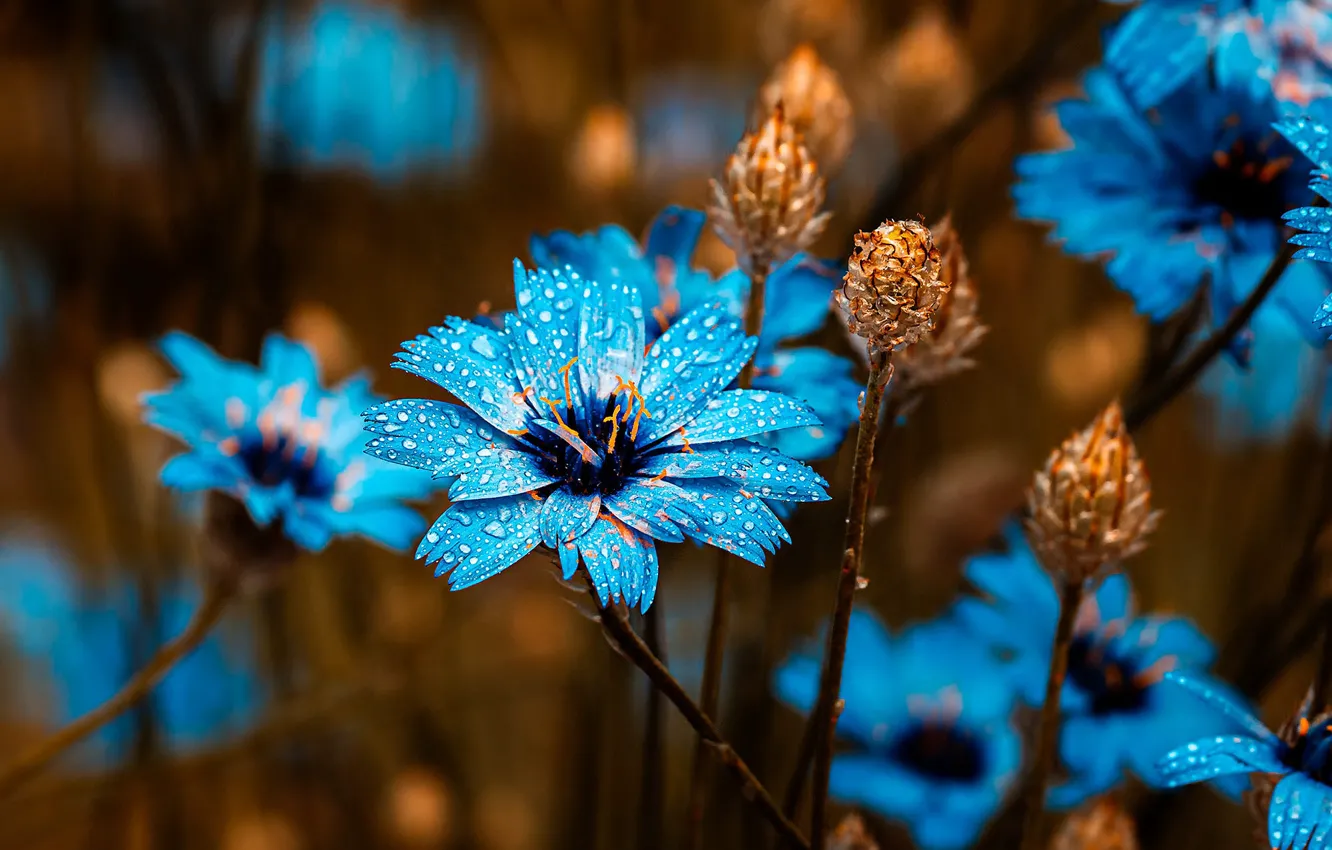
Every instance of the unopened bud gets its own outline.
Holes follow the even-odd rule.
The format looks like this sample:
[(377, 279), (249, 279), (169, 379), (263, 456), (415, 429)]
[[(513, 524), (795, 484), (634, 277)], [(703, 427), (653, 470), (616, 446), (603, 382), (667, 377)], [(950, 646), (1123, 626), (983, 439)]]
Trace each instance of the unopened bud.
[(950, 284), (940, 277), (940, 256), (929, 229), (916, 221), (885, 221), (874, 232), (858, 232), (843, 284), (837, 298), (851, 332), (866, 339), (871, 350), (885, 351), (914, 343), (933, 328), (944, 295)]
[(945, 216), (931, 231), (940, 256), (939, 279), (949, 287), (942, 296), (933, 329), (921, 336), (917, 343), (904, 349), (896, 360), (904, 379), (917, 386), (935, 383), (975, 365), (969, 356), (988, 330), (978, 319), (978, 294), (970, 278), (967, 260), (960, 240), (949, 216)]
[(735, 253), (738, 265), (746, 272), (766, 271), (804, 249), (820, 234), (829, 215), (819, 212), (824, 199), (824, 181), (795, 127), (787, 119), (780, 103), (758, 130), (746, 134), (728, 160), (722, 178), (711, 180), (712, 204), (709, 211), (718, 234)]
[(1083, 806), (1065, 820), (1051, 842), (1049, 850), (1139, 850), (1135, 823), (1131, 814), (1109, 797), (1102, 797)]
[(1030, 517), (1026, 523), (1030, 540), (1046, 568), (1071, 580), (1083, 580), (1144, 548), (1146, 535), (1156, 527), (1160, 514), (1151, 510), (1151, 485), (1145, 469), (1124, 424), (1121, 407), (1117, 401), (1105, 409), (1088, 428), (1072, 436), (1050, 455), (1043, 470), (1037, 472), (1029, 496)]
[(760, 119), (776, 110), (780, 103), (786, 118), (803, 137), (806, 146), (825, 173), (832, 173), (838, 170), (848, 153), (855, 134), (852, 105), (835, 71), (822, 61), (817, 51), (810, 44), (801, 44), (776, 69), (760, 90), (757, 108), (761, 110)]

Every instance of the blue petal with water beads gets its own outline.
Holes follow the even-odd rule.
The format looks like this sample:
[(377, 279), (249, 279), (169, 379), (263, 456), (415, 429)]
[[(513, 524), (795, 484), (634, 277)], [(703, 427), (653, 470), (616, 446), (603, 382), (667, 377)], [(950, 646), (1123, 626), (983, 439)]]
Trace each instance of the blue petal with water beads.
[(423, 335), (402, 344), (403, 351), (395, 355), (394, 367), (418, 375), (445, 389), (493, 425), (502, 430), (520, 430), (526, 426), (527, 410), (525, 405), (515, 404), (514, 399), (524, 397), (515, 377), (508, 337), (498, 332), (456, 317), (449, 317), (443, 327), (431, 327), (429, 336)]
[(576, 541), (581, 556), (603, 605), (621, 601), (628, 606), (640, 605), (645, 612), (655, 596), (658, 573), (657, 555), (652, 539), (603, 514), (590, 530)]
[(599, 514), (601, 506), (601, 496), (597, 494), (586, 496), (575, 495), (565, 486), (552, 491), (545, 501), (540, 522), (542, 542), (552, 549), (576, 539), (588, 531)]
[(579, 324), (579, 359), (577, 365), (584, 397), (591, 409), (597, 400), (608, 398), (625, 382), (637, 382), (643, 370), (645, 342), (644, 318), (639, 289), (630, 278), (620, 277), (618, 273), (590, 288), (581, 305)]
[(1281, 762), (1270, 744), (1247, 736), (1216, 736), (1212, 738), (1193, 742), (1168, 753), (1158, 762), (1158, 770), (1166, 787), (1177, 787), (1211, 780), (1225, 775), (1256, 772), (1285, 773), (1288, 769)]
[(515, 361), (523, 387), (534, 387), (537, 396), (557, 399), (565, 397), (563, 389), (569, 363), (578, 353), (577, 349), (581, 302), (589, 289), (588, 282), (571, 276), (567, 270), (558, 268), (526, 270), (521, 261), (515, 259), (513, 272), (519, 324), (510, 334)]
[(1291, 116), (1282, 119), (1274, 125), (1283, 136), (1321, 171), (1332, 171), (1332, 130), (1327, 123), (1309, 116)]
[(680, 542), (685, 538), (680, 526), (690, 523), (687, 513), (669, 500), (680, 498), (678, 488), (664, 481), (631, 481), (620, 491), (605, 497), (603, 504), (608, 511), (627, 525), (643, 533), (667, 542)]
[(543, 506), (541, 501), (529, 493), (500, 498), (458, 503), (450, 506), (431, 526), (417, 550), (416, 557), (431, 565), (437, 563), (436, 578), (448, 573), (451, 590), (458, 590), (475, 584), (501, 572), (534, 549), (541, 541), (540, 520)]
[(665, 446), (699, 445), (712, 442), (744, 439), (775, 430), (821, 424), (809, 406), (786, 395), (759, 390), (730, 390), (722, 393), (706, 403), (702, 411), (690, 420), (686, 428), (671, 433), (660, 445)]
[(790, 538), (768, 505), (743, 489), (741, 484), (725, 479), (705, 479), (689, 482), (688, 488), (677, 487), (683, 497), (680, 505), (689, 518), (679, 525), (686, 535), (702, 543), (716, 546), (758, 565), (763, 566), (766, 553), (773, 551), (783, 542), (790, 542)]
[(388, 461), (429, 471), (436, 477), (447, 477), (474, 472), (497, 465), (521, 473), (536, 475), (542, 472), (530, 456), (506, 435), (499, 433), (486, 421), (466, 407), (425, 399), (397, 399), (371, 407), (363, 413), (364, 429), (380, 436), (367, 442), (367, 453)]
[(1327, 846), (1329, 837), (1332, 833), (1332, 789), (1300, 773), (1291, 773), (1279, 781), (1274, 789), (1268, 810), (1268, 838), (1270, 847), (1280, 850), (1319, 850)]
[(1125, 87), (1132, 95), (1135, 102), (1145, 108), (1155, 106), (1205, 67), (1210, 52), (1212, 32), (1217, 24), (1213, 18), (1196, 10), (1187, 10), (1165, 3), (1145, 3), (1127, 14), (1113, 32), (1106, 45), (1105, 62), (1119, 71)]
[(1214, 687), (1207, 676), (1196, 676), (1186, 672), (1172, 671), (1165, 674), (1163, 680), (1188, 690), (1209, 706), (1225, 716), (1258, 740), (1274, 745), (1279, 743), (1279, 737), (1270, 730), (1240, 702), (1226, 691)]
[(807, 466), (765, 446), (742, 441), (706, 444), (690, 451), (654, 455), (644, 463), (641, 472), (648, 475), (663, 475), (669, 478), (702, 478), (725, 477), (743, 482), (744, 488), (753, 494), (767, 499), (802, 502), (827, 500), (826, 481)]

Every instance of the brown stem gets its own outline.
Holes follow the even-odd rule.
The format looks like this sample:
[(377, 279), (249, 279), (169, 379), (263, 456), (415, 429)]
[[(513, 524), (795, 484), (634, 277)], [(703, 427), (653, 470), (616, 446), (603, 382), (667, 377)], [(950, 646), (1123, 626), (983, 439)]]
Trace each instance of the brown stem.
[(0, 772), (0, 798), (7, 796), (59, 755), (114, 719), (149, 694), (152, 689), (174, 666), (198, 647), (222, 616), (236, 592), (235, 583), (216, 582), (210, 585), (199, 607), (182, 633), (161, 648), (133, 678), (116, 694), (104, 703), (27, 750)]
[(1031, 776), (1028, 781), (1020, 850), (1038, 850), (1042, 845), (1042, 821), (1046, 790), (1054, 764), (1060, 723), (1060, 700), (1065, 679), (1074, 626), (1085, 588), (1085, 581), (1065, 578), (1058, 621), (1054, 638), (1049, 671), (1038, 733), (1038, 746)]
[[(664, 800), (665, 778), (663, 756), (663, 702), (661, 693), (655, 687), (649, 691), (645, 722), (639, 818), (638, 846), (643, 850), (658, 850), (662, 845), (662, 827), (664, 816)], [(647, 649), (665, 665), (666, 661), (664, 628), (660, 598), (644, 616)]]
[(833, 750), (832, 718), (840, 689), (854, 596), (859, 584), (865, 530), (873, 485), (872, 467), (880, 411), (885, 387), (892, 375), (891, 351), (871, 352), (870, 372), (862, 402), (844, 541), (844, 550), (835, 606), (828, 638), (827, 652), (821, 674), (819, 695), (809, 721), (816, 729), (816, 736), (811, 827), (813, 846), (818, 850), (823, 847), (826, 838), (825, 813)]
[(1329, 687), (1332, 683), (1332, 620), (1324, 613), (1322, 620), (1322, 642), (1321, 651), (1312, 686), (1311, 716), (1317, 715), (1323, 712), (1327, 706)]
[[(623, 612), (611, 605), (603, 606), (598, 602), (601, 623), (607, 635), (621, 652), (647, 675), (653, 686), (667, 698), (740, 783), (742, 796), (751, 802), (785, 839), (803, 850), (809, 850), (809, 842), (792, 821), (784, 816), (770, 794), (721, 734), (709, 716), (695, 703), (681, 684), (671, 674), (629, 624)], [(598, 599), (595, 586), (591, 578), (584, 573), (592, 598)]]

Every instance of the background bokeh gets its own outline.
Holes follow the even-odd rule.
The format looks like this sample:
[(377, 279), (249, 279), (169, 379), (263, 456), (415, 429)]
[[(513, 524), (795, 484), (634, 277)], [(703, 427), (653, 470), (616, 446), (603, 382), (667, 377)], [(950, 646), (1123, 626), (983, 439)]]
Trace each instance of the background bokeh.
[[(1099, 30), (1123, 9), (1084, 0), (405, 0), (398, 2), (3, 0), (0, 9), (0, 686), (0, 757), (107, 697), (154, 647), (179, 630), (198, 599), (198, 504), (162, 491), (155, 476), (174, 443), (139, 423), (138, 395), (172, 378), (151, 345), (168, 328), (188, 329), (231, 357), (254, 359), (264, 332), (278, 327), (313, 347), (331, 379), (368, 367), (386, 396), (416, 395), (421, 388), (387, 367), (398, 343), (445, 316), (511, 306), (511, 258), (524, 257), (529, 233), (618, 222), (637, 233), (665, 203), (702, 206), (707, 183), (746, 126), (757, 85), (798, 42), (810, 41), (841, 75), (856, 107), (856, 145), (828, 192), (834, 218), (816, 250), (843, 257), (854, 232), (889, 216), (954, 214), (991, 329), (972, 370), (930, 391), (888, 444), (860, 600), (897, 624), (935, 614), (959, 589), (958, 561), (990, 540), (1050, 447), (1136, 381), (1158, 336), (1095, 266), (1060, 254), (1038, 226), (1013, 220), (1008, 193), (1016, 154), (1062, 144), (1045, 104), (1077, 91), (1077, 73), (1099, 59)], [(456, 596), (419, 564), (359, 542), (302, 558), (289, 581), (230, 615), (218, 635), (140, 707), (0, 807), (0, 848), (435, 848), (618, 850), (635, 841), (645, 684), (610, 648), (541, 556)], [(1223, 360), (1138, 436), (1165, 519), (1150, 548), (1129, 566), (1145, 607), (1188, 614), (1221, 646), (1221, 673), (1259, 678), (1266, 719), (1281, 721), (1309, 681), (1313, 651), (1278, 677), (1253, 665), (1282, 635), (1255, 627), (1254, 612), (1282, 597), (1328, 479), (1324, 355), (1278, 330), (1260, 334), (1249, 374)], [(736, 569), (721, 725), (759, 775), (784, 785), (802, 722), (768, 695), (772, 664), (815, 631), (832, 606), (850, 449), (822, 465), (835, 499), (800, 509), (789, 525), (794, 542), (760, 569)], [(696, 689), (712, 593), (712, 554), (681, 544), (664, 553), (659, 610), (672, 671)], [(1200, 791), (1151, 803), (1152, 845), (1247, 847), (1246, 813)], [(720, 782), (709, 805), (709, 847), (760, 847), (768, 829)], [(668, 711), (668, 814), (684, 810), (692, 736)], [(727, 250), (708, 234), (695, 262), (718, 270), (732, 264)], [(903, 835), (874, 822), (887, 847), (907, 846)], [(831, 319), (821, 341), (846, 348)], [(666, 846), (681, 824), (667, 816)]]

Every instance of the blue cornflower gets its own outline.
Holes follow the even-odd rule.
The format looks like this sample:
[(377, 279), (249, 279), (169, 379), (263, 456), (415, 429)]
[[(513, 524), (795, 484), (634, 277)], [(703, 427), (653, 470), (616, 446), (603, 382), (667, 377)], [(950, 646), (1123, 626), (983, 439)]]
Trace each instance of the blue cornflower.
[(1226, 692), (1215, 689), (1210, 681), (1190, 675), (1172, 673), (1166, 678), (1184, 694), (1200, 698), (1205, 704), (1228, 717), (1243, 732), (1199, 739), (1171, 751), (1160, 760), (1159, 769), (1169, 788), (1230, 776), (1246, 780), (1252, 774), (1268, 774), (1275, 783), (1268, 808), (1267, 836), (1271, 848), (1321, 850), (1332, 843), (1332, 712), (1313, 712), (1309, 698), (1280, 735), (1273, 733), (1243, 705)]
[(799, 502), (826, 500), (825, 481), (802, 463), (746, 439), (777, 429), (818, 424), (808, 406), (770, 390), (725, 390), (758, 347), (721, 303), (700, 306), (676, 321), (647, 349), (642, 297), (633, 275), (592, 280), (571, 269), (529, 270), (514, 260), (517, 311), (504, 316), (504, 331), (455, 317), (404, 345), (394, 366), (426, 378), (455, 396), (467, 406), (418, 399), (395, 400), (366, 410), (366, 428), (378, 434), (367, 450), (388, 460), (456, 478), (448, 493), (453, 504), (433, 525), (416, 551), (458, 590), (500, 573), (541, 543), (557, 551), (566, 578), (573, 578), (580, 556), (604, 605), (613, 598), (648, 609), (658, 585), (655, 540), (680, 541), (687, 537), (722, 548), (757, 564), (789, 536), (764, 500)]
[(184, 333), (174, 332), (162, 339), (161, 349), (183, 379), (168, 390), (145, 396), (145, 421), (184, 440), (191, 449), (169, 461), (160, 473), (164, 485), (188, 492), (218, 490), (243, 502), (254, 522), (263, 527), (280, 520), (283, 533), (298, 545), (313, 551), (322, 550), (333, 536), (359, 534), (396, 549), (406, 548), (425, 525), (419, 515), (400, 500), (426, 496), (435, 486), (429, 477), (362, 455), (368, 437), (362, 430), (360, 412), (380, 400), (361, 376), (330, 390), (321, 387), (317, 365), (308, 349), (275, 333), (264, 342), (260, 367), (222, 359), (204, 344)]
[[(1002, 802), (1017, 776), (1022, 758), (1021, 738), (1011, 719), (1015, 697), (1008, 679), (973, 637), (947, 618), (913, 626), (894, 636), (872, 615), (858, 609), (852, 614), (840, 697), (846, 702), (836, 729), (857, 748), (834, 757), (829, 792), (840, 800), (860, 805), (906, 825), (921, 850), (952, 850), (970, 845)], [(812, 711), (818, 694), (823, 643), (786, 661), (776, 674), (775, 689), (779, 698), (801, 711)]]
[[(1112, 574), (1085, 600), (1078, 614), (1061, 703), (1061, 758), (1068, 773), (1067, 781), (1049, 792), (1052, 806), (1070, 807), (1117, 784), (1127, 769), (1152, 785), (1162, 784), (1154, 766), (1161, 753), (1197, 734), (1201, 726), (1218, 733), (1229, 729), (1220, 719), (1201, 720), (1170, 690), (1158, 685), (1163, 674), (1174, 667), (1202, 671), (1213, 661), (1214, 649), (1190, 621), (1178, 617), (1136, 615), (1128, 580), (1123, 574)], [(1004, 659), (1022, 699), (1035, 707), (1043, 704), (1052, 643), (1059, 612), (1056, 588), (1015, 526), (1007, 529), (1008, 553), (971, 557), (964, 569), (965, 578), (989, 599), (964, 598), (955, 605), (954, 616)]]
[[(834, 453), (859, 414), (857, 400), (863, 386), (853, 377), (854, 363), (818, 347), (782, 347), (792, 341), (817, 331), (824, 323), (838, 278), (836, 265), (801, 254), (777, 267), (768, 277), (765, 314), (755, 357), (754, 388), (779, 392), (804, 401), (812, 408), (822, 424), (765, 434), (757, 440), (799, 460), (819, 460)], [(654, 219), (642, 244), (621, 227), (612, 224), (580, 236), (563, 230), (532, 238), (530, 249), (536, 265), (553, 269), (567, 263), (585, 277), (602, 278), (614, 273), (632, 281), (643, 295), (648, 342), (660, 335), (676, 318), (705, 303), (720, 301), (733, 317), (743, 317), (751, 286), (748, 276), (736, 267), (715, 280), (707, 271), (691, 268), (690, 261), (707, 218), (704, 212), (670, 205)]]
[[(1149, 113), (1134, 107), (1114, 71), (1098, 67), (1085, 76), (1087, 99), (1061, 102), (1056, 113), (1073, 142), (1072, 149), (1022, 156), (1015, 166), (1020, 179), (1014, 191), (1019, 215), (1056, 222), (1055, 233), (1071, 254), (1108, 257), (1108, 276), (1135, 299), (1137, 309), (1155, 321), (1163, 320), (1190, 302), (1204, 285), (1209, 287), (1213, 321), (1219, 324), (1250, 293), (1280, 248), (1282, 214), (1310, 198), (1300, 173), (1290, 167), (1295, 150), (1272, 130), (1276, 105), (1243, 85), (1215, 85), (1204, 76), (1193, 79)], [(1314, 337), (1306, 319), (1328, 290), (1327, 270), (1301, 263), (1287, 270), (1271, 299)]]
[(1105, 51), (1106, 64), (1116, 70), (1133, 102), (1144, 108), (1156, 106), (1185, 85), (1207, 76), (1209, 62), (1217, 78), (1255, 86), (1256, 94), (1289, 103), (1306, 104), (1327, 93), (1332, 77), (1332, 31), (1327, 0), (1144, 0), (1112, 30)]
[[(107, 589), (91, 591), (82, 585), (66, 553), (43, 537), (30, 534), (10, 534), (0, 541), (0, 640), (31, 679), (27, 687), (11, 689), (10, 696), (19, 699), (12, 707), (32, 720), (63, 725), (109, 700), (135, 671), (140, 660), (133, 657), (135, 635), (143, 626), (145, 604), (134, 585), (117, 582)], [(198, 648), (173, 668), (152, 691), (151, 708), (165, 742), (176, 750), (218, 743), (254, 723), (263, 705), (264, 688), (245, 658), (252, 648), (229, 639), (244, 637), (221, 632), (210, 635)], [(153, 631), (163, 637), (180, 633), (201, 599), (199, 588), (186, 582), (171, 582), (158, 588)], [(135, 736), (135, 718), (125, 715), (97, 730), (90, 752), (111, 763), (131, 754)]]

